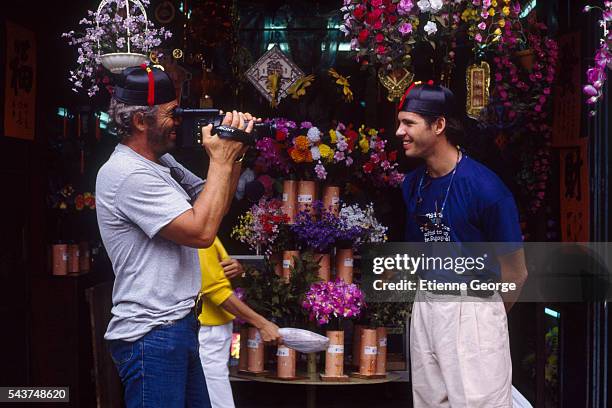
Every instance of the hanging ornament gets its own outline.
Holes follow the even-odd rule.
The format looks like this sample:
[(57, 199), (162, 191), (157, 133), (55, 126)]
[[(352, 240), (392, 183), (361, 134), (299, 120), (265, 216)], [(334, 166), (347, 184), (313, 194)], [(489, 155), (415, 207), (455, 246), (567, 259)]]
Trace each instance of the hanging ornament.
[(304, 76), (304, 74), (297, 65), (284, 54), (276, 44), (275, 46), (268, 51), (252, 66), (247, 70), (246, 75), (248, 79), (255, 87), (270, 103), (273, 107), (277, 106), (283, 98), (287, 96), (288, 89), (300, 78)]
[(335, 83), (342, 87), (342, 95), (345, 102), (351, 102), (353, 99), (353, 93), (350, 88), (350, 84), (347, 80), (351, 77), (345, 77), (339, 74), (335, 69), (332, 68), (328, 70), (329, 75), (336, 79)]
[(314, 80), (314, 75), (310, 75), (299, 78), (286, 92), (294, 99), (298, 99), (302, 96), (304, 96), (306, 92), (306, 88), (311, 85)]
[(490, 75), (490, 68), (487, 62), (482, 61), (480, 64), (474, 64), (468, 67), (466, 74), (467, 90), (466, 111), (468, 116), (475, 119), (479, 117), (481, 111), (488, 105), (489, 97)]
[(388, 93), (387, 97), (388, 101), (393, 102), (400, 99), (403, 95), (407, 88), (413, 80), (415, 74), (404, 68), (400, 68), (386, 75), (386, 71), (382, 68), (378, 70), (378, 78), (382, 85), (387, 89)]

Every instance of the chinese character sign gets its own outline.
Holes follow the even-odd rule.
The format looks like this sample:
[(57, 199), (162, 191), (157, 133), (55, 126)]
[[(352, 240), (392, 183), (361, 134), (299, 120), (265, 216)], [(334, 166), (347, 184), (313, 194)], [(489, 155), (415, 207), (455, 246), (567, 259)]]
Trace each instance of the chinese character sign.
[(473, 118), (477, 118), (479, 115), (481, 110), (487, 106), (489, 98), (490, 74), (490, 66), (485, 62), (481, 62), (480, 65), (472, 65), (468, 67), (466, 75), (467, 89), (466, 111), (468, 115)]
[(6, 62), (4, 126), (4, 135), (29, 140), (34, 140), (36, 99), (36, 47), (35, 36), (33, 32), (13, 23), (6, 21)]

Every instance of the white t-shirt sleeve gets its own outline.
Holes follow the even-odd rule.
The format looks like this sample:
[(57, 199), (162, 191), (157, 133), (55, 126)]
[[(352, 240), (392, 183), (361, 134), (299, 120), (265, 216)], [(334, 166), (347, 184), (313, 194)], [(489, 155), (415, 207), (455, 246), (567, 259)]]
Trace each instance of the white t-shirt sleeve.
[(188, 194), (194, 199), (196, 198), (203, 189), (205, 182), (206, 181), (196, 175), (186, 168), (176, 160), (173, 156), (169, 154), (164, 154), (160, 159), (168, 168), (176, 167), (180, 169), (183, 177), (180, 182), (182, 186), (186, 189)]
[(161, 229), (177, 217), (192, 208), (185, 196), (157, 175), (145, 172), (136, 172), (129, 175), (122, 183), (117, 191), (115, 206), (125, 217), (140, 227), (149, 238), (153, 238)]

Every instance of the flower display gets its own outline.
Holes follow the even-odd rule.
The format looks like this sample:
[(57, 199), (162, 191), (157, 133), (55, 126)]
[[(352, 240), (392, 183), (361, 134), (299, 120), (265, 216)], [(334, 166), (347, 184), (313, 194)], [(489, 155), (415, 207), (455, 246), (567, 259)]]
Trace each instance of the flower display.
[(587, 84), (583, 87), (583, 91), (587, 98), (586, 101), (590, 108), (589, 115), (593, 117), (596, 113), (594, 109), (597, 103), (603, 94), (603, 88), (607, 77), (606, 70), (612, 67), (612, 53), (611, 49), (612, 41), (612, 31), (610, 26), (612, 23), (612, 1), (605, 1), (603, 10), (602, 8), (588, 5), (584, 7), (584, 12), (588, 12), (595, 9), (603, 13), (599, 23), (603, 30), (603, 36), (600, 40), (600, 45), (594, 56), (595, 65), (588, 68), (587, 73)]
[(397, 187), (402, 183), (404, 175), (400, 173), (397, 169), (399, 165), (397, 162), (397, 151), (389, 149), (387, 140), (381, 138), (382, 129), (369, 128), (362, 124), (358, 131), (358, 139), (357, 144), (359, 148), (355, 158), (357, 170), (357, 176), (363, 180), (371, 183), (377, 187)]
[(365, 305), (364, 296), (362, 292), (356, 284), (348, 284), (338, 278), (336, 281), (323, 282), (316, 282), (312, 284), (305, 296), (302, 306), (308, 312), (310, 320), (315, 322), (320, 326), (330, 323), (331, 319), (350, 318), (354, 318), (359, 317), (362, 309)]
[[(125, 2), (121, 0), (109, 0), (100, 11), (98, 25), (96, 21), (96, 12), (89, 10), (87, 13), (88, 17), (80, 20), (79, 24), (81, 28), (80, 32), (71, 31), (63, 33), (62, 37), (68, 39), (68, 44), (75, 47), (78, 53), (76, 70), (71, 70), (69, 79), (73, 86), (72, 90), (76, 92), (83, 90), (91, 97), (97, 93), (101, 87), (110, 87), (110, 78), (100, 64), (99, 54), (118, 52), (127, 52), (127, 31), (130, 31), (130, 46), (132, 52), (140, 52), (146, 54), (161, 45), (162, 41), (171, 37), (172, 33), (163, 27), (158, 29), (150, 22), (146, 24), (146, 17), (136, 5), (130, 4), (130, 17), (124, 17), (124, 13), (120, 11), (121, 8), (125, 9)], [(149, 6), (149, 0), (141, 0), (144, 6)]]
[(459, 12), (463, 6), (461, 1), (445, 0), (344, 0), (344, 5), (341, 9), (344, 19), (342, 30), (351, 40), (351, 49), (356, 51), (358, 61), (365, 65), (370, 64), (382, 65), (389, 73), (399, 68), (410, 68), (411, 62), (410, 54), (415, 44), (420, 41), (430, 41), (435, 35), (438, 39), (449, 38), (448, 34), (457, 27), (456, 23), (459, 19)]
[(370, 204), (363, 208), (356, 204), (350, 205), (343, 203), (338, 215), (323, 207), (321, 200), (313, 203), (314, 212), (304, 211), (298, 213), (295, 223), (291, 226), (291, 230), (295, 235), (296, 239), (306, 248), (310, 248), (320, 253), (327, 252), (333, 245), (351, 245), (355, 250), (365, 243), (382, 242), (386, 241), (386, 235), (387, 228), (381, 224), (375, 217), (373, 205)]
[(386, 233), (388, 228), (383, 225), (376, 219), (373, 204), (371, 203), (364, 208), (354, 204), (352, 205), (343, 204), (339, 212), (340, 221), (344, 229), (349, 230), (354, 228), (358, 228), (362, 231), (360, 235), (354, 239), (354, 245), (357, 247), (365, 243), (376, 243), (385, 242), (387, 239)]
[(490, 46), (499, 42), (505, 27), (518, 24), (518, 18), (520, 11), (520, 4), (517, 2), (511, 4), (511, 0), (470, 0), (466, 2), (466, 6), (461, 15), (461, 19), (468, 24), (468, 34), (475, 42), (475, 52), (482, 57), (485, 50)]
[(239, 218), (237, 226), (233, 228), (231, 236), (241, 242), (245, 243), (253, 250), (259, 250), (263, 249), (266, 254), (270, 255), (276, 250), (278, 245), (282, 245), (282, 224), (286, 224), (289, 220), (288, 216), (284, 214), (281, 208), (282, 204), (281, 200), (273, 199), (269, 200), (261, 199), (257, 204), (253, 205), (249, 211)]

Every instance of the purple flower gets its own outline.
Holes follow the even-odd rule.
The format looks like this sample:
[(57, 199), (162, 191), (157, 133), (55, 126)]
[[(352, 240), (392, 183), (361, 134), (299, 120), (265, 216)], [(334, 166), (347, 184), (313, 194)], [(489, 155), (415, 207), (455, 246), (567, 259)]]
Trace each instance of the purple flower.
[(590, 96), (594, 96), (598, 95), (598, 91), (597, 90), (594, 86), (590, 85), (587, 85), (583, 87), (583, 91), (586, 95)]
[(398, 14), (402, 15), (406, 15), (409, 14), (412, 9), (414, 5), (412, 1), (410, 0), (401, 0), (397, 6), (397, 10)]
[(305, 121), (300, 124), (300, 128), (307, 129), (309, 129), (313, 127), (312, 123), (307, 121)]
[(320, 180), (325, 180), (327, 176), (327, 172), (324, 166), (320, 163), (315, 166), (315, 172), (317, 176)]
[(412, 32), (413, 27), (412, 26), (410, 23), (403, 23), (399, 26), (398, 31), (403, 35), (405, 35)]

